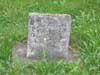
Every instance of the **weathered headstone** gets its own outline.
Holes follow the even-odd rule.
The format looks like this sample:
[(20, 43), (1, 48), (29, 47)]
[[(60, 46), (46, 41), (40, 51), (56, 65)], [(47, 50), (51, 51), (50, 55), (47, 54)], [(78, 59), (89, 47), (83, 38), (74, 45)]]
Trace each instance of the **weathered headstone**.
[(43, 56), (43, 55), (44, 49), (46, 54), (46, 55), (51, 58), (62, 57), (60, 58), (64, 57), (65, 59), (68, 53), (68, 49), (69, 39), (70, 34), (71, 20), (71, 16), (66, 14), (47, 14), (35, 13), (31, 13), (29, 14), (29, 18), (28, 31), (29, 29), (28, 36), (28, 42), (27, 55), (28, 57), (32, 57), (33, 59), (35, 58), (39, 58)]

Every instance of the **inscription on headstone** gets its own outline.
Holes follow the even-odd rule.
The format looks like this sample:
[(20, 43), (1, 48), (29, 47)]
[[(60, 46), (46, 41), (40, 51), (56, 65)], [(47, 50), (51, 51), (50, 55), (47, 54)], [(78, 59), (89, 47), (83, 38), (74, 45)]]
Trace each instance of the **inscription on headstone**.
[(44, 56), (43, 55), (43, 51), (44, 49), (47, 55), (48, 56), (53, 58), (58, 57), (66, 57), (66, 54), (68, 54), (67, 50), (68, 51), (69, 38), (70, 32), (71, 23), (71, 19), (70, 15), (64, 14), (47, 14), (35, 13), (31, 13), (29, 14), (29, 18), (28, 31), (29, 29), (28, 36), (28, 41), (27, 56), (30, 57), (36, 58)]

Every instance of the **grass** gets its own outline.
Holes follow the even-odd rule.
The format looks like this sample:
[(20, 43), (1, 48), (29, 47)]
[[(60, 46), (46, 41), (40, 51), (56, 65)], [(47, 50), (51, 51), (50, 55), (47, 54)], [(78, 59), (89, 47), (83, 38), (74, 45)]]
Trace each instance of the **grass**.
[[(0, 75), (33, 75), (34, 72), (34, 75), (100, 75), (100, 5), (100, 0), (0, 0)], [(22, 41), (26, 39), (27, 39), (27, 32), (28, 32), (27, 28), (28, 14), (30, 12), (34, 12), (53, 13), (66, 13), (71, 15), (72, 17), (72, 25), (71, 38), (70, 43), (71, 47), (75, 48), (80, 51), (80, 58), (78, 61), (70, 62), (59, 61), (54, 63), (50, 62), (48, 62), (48, 60), (41, 61), (37, 61), (34, 63), (28, 65), (24, 65), (22, 68), (22, 64), (18, 61), (11, 65), (11, 49), (13, 46), (13, 42), (18, 41)]]

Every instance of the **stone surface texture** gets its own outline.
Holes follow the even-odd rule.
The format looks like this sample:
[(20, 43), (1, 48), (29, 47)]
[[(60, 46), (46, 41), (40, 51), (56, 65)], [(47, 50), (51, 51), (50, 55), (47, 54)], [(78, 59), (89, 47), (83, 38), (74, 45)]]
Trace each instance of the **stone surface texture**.
[(66, 58), (66, 57), (68, 54), (68, 47), (70, 35), (71, 21), (71, 16), (66, 14), (48, 14), (34, 13), (30, 13), (29, 16), (28, 31), (28, 42), (27, 53), (27, 57), (39, 58), (43, 57), (44, 54), (42, 53), (45, 52), (45, 56), (46, 55), (51, 58)]

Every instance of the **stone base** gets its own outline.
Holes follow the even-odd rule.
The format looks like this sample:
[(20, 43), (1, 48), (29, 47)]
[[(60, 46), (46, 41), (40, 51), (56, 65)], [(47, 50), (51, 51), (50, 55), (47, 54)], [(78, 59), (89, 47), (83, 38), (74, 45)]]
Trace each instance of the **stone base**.
[[(16, 60), (17, 57), (19, 60), (21, 60), (23, 63), (27, 63), (27, 62), (33, 61), (33, 60), (38, 60), (39, 59), (40, 60), (41, 58), (35, 58), (35, 56), (29, 56), (28, 58), (26, 54), (27, 51), (26, 51), (27, 50), (27, 43), (20, 43), (20, 42), (17, 42), (13, 48), (12, 50), (12, 58), (13, 58), (13, 61)], [(66, 57), (65, 56), (64, 57), (63, 56), (58, 58), (58, 59), (62, 59), (62, 58), (68, 61), (70, 61), (70, 60), (74, 60), (78, 58), (78, 52), (75, 51), (75, 50), (72, 50), (70, 47), (69, 50), (67, 51), (67, 54)], [(43, 57), (42, 58), (43, 58)]]

